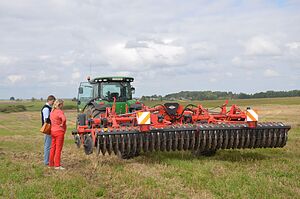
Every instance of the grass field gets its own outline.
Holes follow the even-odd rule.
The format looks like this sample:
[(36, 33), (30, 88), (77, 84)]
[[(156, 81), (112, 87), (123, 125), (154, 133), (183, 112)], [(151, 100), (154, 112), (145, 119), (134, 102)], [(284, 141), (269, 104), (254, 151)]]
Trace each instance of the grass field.
[[(264, 121), (281, 121), (292, 125), (287, 144), (284, 148), (274, 149), (232, 150), (221, 150), (213, 157), (205, 157), (195, 158), (188, 152), (145, 153), (135, 159), (127, 160), (121, 160), (114, 156), (97, 156), (93, 154), (89, 156), (84, 155), (83, 149), (77, 149), (73, 143), (71, 131), (75, 126), (76, 110), (67, 110), (66, 115), (68, 119), (68, 130), (62, 156), (62, 161), (66, 171), (53, 170), (43, 166), (43, 135), (39, 133), (40, 123), (40, 115), (39, 110), (43, 103), (22, 102), (28, 107), (26, 112), (10, 113), (0, 113), (0, 198), (146, 198), (300, 198), (300, 98), (277, 98), (275, 99), (263, 99), (237, 100), (232, 102), (244, 107), (251, 106), (259, 111), (260, 119)], [(223, 103), (223, 101), (205, 101), (201, 103), (209, 107), (214, 107)], [(0, 102), (0, 107), (9, 106), (10, 102)], [(145, 102), (151, 106), (157, 102)], [(186, 105), (191, 102), (181, 102)]]

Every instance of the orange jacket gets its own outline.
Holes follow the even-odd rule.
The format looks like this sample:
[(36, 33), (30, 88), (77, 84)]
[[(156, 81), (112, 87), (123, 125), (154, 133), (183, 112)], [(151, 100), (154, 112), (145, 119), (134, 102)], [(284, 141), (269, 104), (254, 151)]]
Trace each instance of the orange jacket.
[(53, 110), (50, 114), (51, 126), (51, 132), (63, 131), (65, 134), (67, 126), (66, 125), (66, 118), (63, 111), (58, 109)]

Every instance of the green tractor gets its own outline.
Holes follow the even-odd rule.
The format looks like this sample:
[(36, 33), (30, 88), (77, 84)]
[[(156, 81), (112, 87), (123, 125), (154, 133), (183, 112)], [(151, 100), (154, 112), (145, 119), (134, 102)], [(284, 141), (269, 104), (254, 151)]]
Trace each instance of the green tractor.
[(131, 112), (142, 108), (142, 105), (132, 98), (132, 93), (134, 95), (135, 89), (131, 84), (135, 78), (129, 77), (98, 77), (93, 79), (87, 78), (88, 82), (81, 82), (78, 91), (78, 112), (85, 113), (87, 118), (95, 118), (105, 111), (107, 107), (112, 107), (115, 100), (115, 112), (118, 114), (123, 114), (127, 112)]

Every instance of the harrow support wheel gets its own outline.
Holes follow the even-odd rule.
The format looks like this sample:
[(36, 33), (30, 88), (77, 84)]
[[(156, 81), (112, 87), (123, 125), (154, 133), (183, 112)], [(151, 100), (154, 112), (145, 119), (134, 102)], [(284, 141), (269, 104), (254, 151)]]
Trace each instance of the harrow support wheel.
[(202, 151), (200, 150), (196, 151), (192, 151), (192, 154), (197, 157), (203, 156), (210, 157), (215, 155), (217, 150), (215, 149), (206, 149), (208, 150), (204, 150)]
[(80, 148), (81, 144), (80, 136), (77, 134), (78, 135), (74, 135), (75, 145), (76, 143), (77, 148)]
[(84, 148), (84, 152), (85, 150), (86, 155), (89, 155), (93, 153), (93, 140), (91, 136), (92, 135), (86, 134), (88, 135), (84, 135), (84, 146), (83, 144)]
[(100, 146), (101, 140), (100, 141), (100, 136), (96, 136), (98, 137), (95, 139), (97, 139), (96, 148), (96, 154), (99, 155), (101, 150)]
[(132, 152), (128, 152), (130, 153), (123, 152), (123, 153), (120, 151), (118, 151), (117, 156), (122, 159), (131, 159), (135, 157), (139, 156), (139, 152), (134, 152), (136, 153)]

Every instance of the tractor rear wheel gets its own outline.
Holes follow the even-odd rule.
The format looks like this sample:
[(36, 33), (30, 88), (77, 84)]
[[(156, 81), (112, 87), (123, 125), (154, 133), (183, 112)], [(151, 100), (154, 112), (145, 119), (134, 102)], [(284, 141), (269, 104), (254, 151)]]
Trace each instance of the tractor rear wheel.
[(90, 104), (89, 104), (86, 109), (85, 112), (88, 116), (93, 118), (98, 117), (100, 117), (98, 116), (102, 113), (105, 113), (106, 112), (106, 108), (109, 107), (110, 107), (110, 105), (104, 104), (101, 105), (94, 102)]

